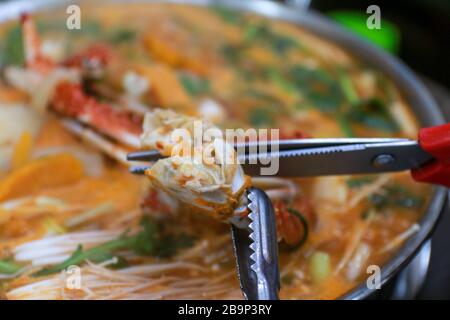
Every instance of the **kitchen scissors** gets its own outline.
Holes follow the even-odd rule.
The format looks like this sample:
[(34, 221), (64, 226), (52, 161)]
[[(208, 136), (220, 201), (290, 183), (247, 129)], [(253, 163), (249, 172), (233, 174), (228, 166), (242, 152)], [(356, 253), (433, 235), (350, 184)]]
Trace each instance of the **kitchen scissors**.
[[(259, 176), (268, 159), (278, 161), (279, 165), (276, 175), (284, 177), (302, 177), (328, 175), (374, 174), (410, 170), (413, 178), (417, 181), (450, 187), (450, 123), (438, 126), (420, 129), (417, 140), (398, 138), (344, 138), (322, 139), (298, 139), (273, 141), (251, 142), (236, 145), (238, 158), (246, 173), (253, 176)], [(239, 224), (231, 223), (232, 235), (239, 279), (244, 298), (254, 300), (266, 300), (277, 299), (280, 286), (277, 242), (274, 210), (265, 192), (256, 188), (250, 188), (246, 191), (248, 216), (241, 219)], [(157, 151), (140, 151), (128, 154), (129, 161), (156, 161), (162, 157)], [(130, 171), (141, 175), (150, 166), (131, 166)]]

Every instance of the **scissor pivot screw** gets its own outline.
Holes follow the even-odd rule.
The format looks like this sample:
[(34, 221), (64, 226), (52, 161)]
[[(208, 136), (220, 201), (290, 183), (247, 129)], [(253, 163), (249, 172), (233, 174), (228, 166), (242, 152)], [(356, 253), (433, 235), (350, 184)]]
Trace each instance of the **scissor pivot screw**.
[(395, 162), (395, 157), (389, 154), (382, 154), (375, 157), (372, 163), (375, 168), (382, 168), (392, 164)]

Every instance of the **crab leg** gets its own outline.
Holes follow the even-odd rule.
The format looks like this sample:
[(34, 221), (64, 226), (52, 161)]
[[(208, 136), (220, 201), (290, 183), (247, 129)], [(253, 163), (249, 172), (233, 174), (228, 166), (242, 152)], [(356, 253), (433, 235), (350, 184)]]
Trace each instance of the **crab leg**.
[(94, 128), (124, 144), (125, 145), (136, 149), (140, 147), (140, 141), (139, 136), (141, 132), (142, 121), (142, 117), (125, 110), (116, 109), (107, 104), (98, 102), (93, 98), (88, 96), (84, 93), (80, 84), (75, 84), (67, 82), (61, 82), (55, 89), (54, 95), (51, 104), (52, 109), (61, 115), (75, 119)]
[(126, 166), (130, 165), (126, 158), (128, 152), (126, 149), (119, 146), (113, 143), (95, 131), (78, 123), (78, 122), (71, 119), (62, 119), (61, 122), (64, 127), (69, 131), (83, 140), (96, 147), (107, 155), (111, 157)]

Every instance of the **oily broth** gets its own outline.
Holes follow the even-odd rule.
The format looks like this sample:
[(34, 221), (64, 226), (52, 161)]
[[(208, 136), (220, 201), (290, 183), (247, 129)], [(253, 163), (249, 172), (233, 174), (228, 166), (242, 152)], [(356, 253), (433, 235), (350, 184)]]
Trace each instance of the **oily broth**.
[[(408, 124), (409, 132), (400, 122), (398, 131), (388, 132), (359, 123), (353, 124), (352, 130), (355, 136), (388, 136), (411, 137), (418, 129), (417, 121), (399, 93), (385, 77), (354, 60), (348, 53), (296, 26), (279, 21), (270, 21), (254, 16), (248, 16), (247, 24), (261, 24), (264, 33), (264, 27), (284, 37), (271, 39), (280, 42), (280, 48), (272, 48), (270, 43), (250, 43), (241, 48), (244, 35), (251, 39), (251, 30), (242, 31), (243, 26), (238, 22), (229, 22), (226, 17), (210, 9), (181, 5), (153, 4), (127, 4), (123, 5), (93, 6), (83, 9), (83, 20), (87, 30), (75, 34), (60, 28), (65, 15), (39, 15), (35, 18), (43, 24), (43, 39), (64, 39), (64, 57), (96, 41), (104, 41), (124, 26), (134, 34), (133, 38), (115, 44), (114, 49), (132, 65), (160, 63), (161, 59), (144, 45), (146, 37), (151, 37), (160, 23), (175, 24), (173, 38), (180, 35), (182, 48), (173, 47), (188, 52), (188, 64), (171, 65), (171, 61), (162, 61), (177, 73), (193, 68), (209, 81), (208, 92), (180, 100), (190, 108), (195, 108), (204, 96), (212, 96), (226, 107), (226, 115), (217, 122), (223, 128), (258, 126), (280, 128), (288, 135), (299, 129), (313, 137), (337, 137), (346, 136), (334, 113), (315, 107), (313, 102), (295, 95), (283, 81), (277, 81), (277, 70), (284, 70), (297, 65), (320, 69), (334, 74), (336, 65), (342, 66), (354, 81), (362, 79), (365, 85), (355, 85), (358, 96), (386, 98), (400, 110)], [(348, 280), (344, 266), (339, 272), (335, 270), (342, 260), (354, 235), (364, 227), (360, 240), (371, 248), (370, 258), (364, 265), (375, 264), (382, 265), (396, 250), (382, 251), (392, 240), (407, 230), (419, 219), (430, 192), (430, 187), (415, 184), (407, 173), (389, 174), (389, 184), (399, 184), (424, 199), (420, 206), (386, 208), (371, 217), (370, 224), (362, 217), (368, 209), (366, 199), (349, 208), (345, 207), (366, 185), (351, 189), (347, 182), (351, 177), (295, 179), (305, 199), (311, 202), (316, 218), (306, 243), (300, 249), (293, 249), (284, 244), (280, 244), (280, 267), (282, 279), (281, 299), (335, 299), (365, 279), (365, 269), (355, 278)], [(138, 210), (143, 182), (113, 162), (106, 162), (106, 172), (99, 177), (82, 177), (76, 184), (57, 189), (42, 190), (42, 195), (60, 198), (70, 203), (83, 203), (88, 206), (114, 199), (120, 205), (115, 208), (115, 214), (123, 216)], [(40, 223), (43, 216), (13, 219), (0, 227), (0, 257), (5, 256), (15, 245), (45, 236)], [(171, 222), (182, 224), (186, 229), (194, 228), (199, 240), (214, 242), (216, 238), (229, 234), (228, 227), (210, 219), (187, 214)], [(36, 148), (66, 144), (74, 144), (88, 148), (68, 134), (50, 117), (45, 123), (36, 141)], [(318, 284), (311, 280), (309, 258), (317, 251), (325, 252), (329, 257), (331, 269), (328, 276)], [(231, 273), (235, 270), (229, 241), (223, 245), (229, 247), (229, 256), (222, 260), (219, 267), (223, 273)], [(226, 58), (233, 54), (233, 50), (242, 50), (248, 59), (244, 61), (230, 61)], [(115, 228), (106, 217), (90, 227), (101, 229)], [(10, 283), (4, 282), (4, 292), (26, 280), (19, 279)], [(271, 66), (276, 76), (267, 82), (265, 66)], [(234, 276), (229, 279), (230, 288), (237, 289), (239, 284)], [(196, 59), (205, 61), (206, 71), (195, 63)], [(292, 48), (291, 39), (298, 39), (301, 46)], [(314, 96), (313, 101), (329, 105)], [(12, 25), (3, 25), (3, 34)], [(138, 224), (138, 217), (134, 217), (132, 224)], [(198, 228), (198, 221), (208, 228)], [(96, 189), (96, 198), (89, 197)], [(209, 298), (224, 298), (221, 294)], [(223, 48), (231, 48), (226, 55)], [(189, 44), (185, 39), (191, 39), (193, 44)], [(58, 221), (64, 221), (65, 217), (61, 216)], [(171, 108), (170, 104), (163, 107)]]

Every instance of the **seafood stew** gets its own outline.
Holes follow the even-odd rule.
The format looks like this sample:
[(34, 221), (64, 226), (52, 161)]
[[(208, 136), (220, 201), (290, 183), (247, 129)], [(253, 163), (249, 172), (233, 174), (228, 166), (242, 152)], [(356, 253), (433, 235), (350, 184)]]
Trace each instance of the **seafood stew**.
[[(219, 7), (206, 8), (168, 4), (112, 4), (107, 6), (83, 7), (82, 29), (67, 30), (64, 12), (53, 14), (23, 15), (20, 21), (1, 25), (0, 62), (2, 69), (0, 88), (0, 297), (9, 299), (230, 299), (242, 297), (237, 280), (228, 226), (223, 219), (239, 213), (239, 195), (246, 186), (253, 185), (265, 189), (275, 206), (279, 244), (282, 299), (335, 299), (365, 280), (368, 265), (383, 265), (409, 237), (420, 229), (418, 221), (429, 198), (430, 188), (413, 182), (408, 173), (290, 179), (268, 177), (248, 178), (236, 167), (226, 169), (229, 174), (214, 176), (220, 168), (180, 166), (171, 173), (172, 164), (161, 163), (146, 174), (150, 179), (129, 175), (124, 154), (143, 147), (164, 149), (164, 135), (152, 135), (161, 128), (178, 121), (189, 126), (191, 119), (200, 119), (217, 128), (280, 128), (280, 138), (327, 137), (416, 137), (418, 123), (399, 91), (385, 75), (354, 59), (351, 54), (297, 26)], [(67, 287), (63, 271), (76, 266), (83, 277), (83, 286)], [(216, 193), (200, 206), (192, 205), (215, 186)], [(217, 179), (196, 181), (203, 174)]]

